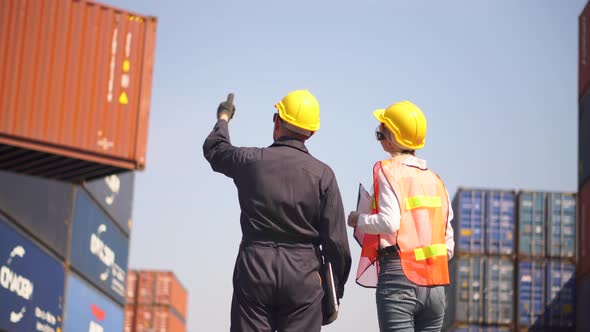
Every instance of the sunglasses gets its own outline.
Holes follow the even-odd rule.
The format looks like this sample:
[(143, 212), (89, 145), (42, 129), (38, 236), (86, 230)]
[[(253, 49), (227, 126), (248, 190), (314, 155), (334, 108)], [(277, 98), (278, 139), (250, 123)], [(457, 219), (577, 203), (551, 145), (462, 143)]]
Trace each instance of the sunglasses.
[(376, 139), (379, 141), (384, 140), (386, 138), (383, 132), (381, 132), (378, 130), (375, 131)]
[(273, 116), (273, 122), (276, 122), (277, 118), (279, 115), (278, 113), (274, 113)]

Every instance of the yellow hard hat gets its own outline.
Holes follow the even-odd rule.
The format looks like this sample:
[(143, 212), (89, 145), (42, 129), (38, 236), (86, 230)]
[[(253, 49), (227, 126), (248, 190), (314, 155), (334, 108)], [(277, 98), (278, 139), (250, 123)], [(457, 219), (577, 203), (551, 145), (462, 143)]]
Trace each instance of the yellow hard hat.
[(427, 128), (427, 121), (422, 111), (414, 104), (409, 101), (403, 101), (394, 104), (385, 109), (374, 110), (373, 114), (377, 120), (385, 125), (394, 135), (399, 144), (409, 149), (416, 150), (424, 147)]
[(299, 128), (314, 132), (320, 129), (320, 111), (319, 104), (315, 97), (307, 90), (297, 90), (288, 93), (283, 99), (273, 106), (278, 110), (280, 118), (290, 124)]

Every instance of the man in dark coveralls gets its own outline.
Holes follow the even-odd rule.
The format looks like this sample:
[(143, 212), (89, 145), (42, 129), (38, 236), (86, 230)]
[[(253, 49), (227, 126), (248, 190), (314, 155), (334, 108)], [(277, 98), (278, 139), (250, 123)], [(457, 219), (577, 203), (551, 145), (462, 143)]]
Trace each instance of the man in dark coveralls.
[(351, 263), (344, 211), (339, 189), (332, 168), (311, 156), (304, 143), (320, 128), (319, 104), (313, 95), (305, 89), (291, 92), (275, 105), (277, 112), (273, 116), (273, 144), (265, 148), (236, 147), (230, 143), (228, 124), (236, 110), (231, 102), (222, 102), (217, 109), (217, 122), (202, 146), (204, 155), (214, 171), (232, 178), (237, 188), (241, 212), (240, 222), (242, 231), (242, 240), (233, 275), (233, 295), (231, 309), (231, 331), (248, 331), (259, 332), (268, 331), (307, 332), (320, 331), (322, 320), (322, 300), (323, 292), (320, 274), (321, 261), (319, 250), (321, 245), (323, 255), (332, 265), (338, 299), (342, 298)]

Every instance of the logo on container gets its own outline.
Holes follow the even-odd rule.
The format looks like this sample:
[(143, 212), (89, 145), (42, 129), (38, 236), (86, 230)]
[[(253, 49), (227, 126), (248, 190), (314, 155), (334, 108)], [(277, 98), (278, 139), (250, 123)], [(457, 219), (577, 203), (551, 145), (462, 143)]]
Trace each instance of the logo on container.
[(104, 328), (97, 322), (103, 322), (106, 318), (106, 314), (104, 310), (103, 310), (99, 307), (97, 305), (91, 304), (90, 307), (91, 312), (95, 320), (91, 320), (89, 326), (89, 332), (104, 332)]
[(116, 197), (119, 193), (121, 184), (120, 179), (117, 175), (112, 175), (105, 177), (104, 180), (107, 186), (111, 192), (112, 193), (105, 198), (105, 203), (110, 206), (114, 203)]
[[(24, 258), (26, 251), (22, 246), (18, 245), (13, 248), (5, 265), (0, 268), (0, 286), (5, 289), (28, 301), (30, 301), (33, 294), (33, 283), (28, 279), (18, 274), (11, 269), (10, 266), (15, 258)], [(26, 307), (25, 306), (15, 311), (10, 311), (10, 323), (17, 323), (21, 321), (26, 312)]]
[(99, 275), (99, 279), (104, 282), (108, 280), (111, 275), (111, 289), (121, 296), (124, 296), (124, 286), (126, 274), (124, 270), (116, 263), (116, 257), (114, 251), (101, 239), (101, 235), (107, 231), (107, 227), (105, 224), (101, 224), (97, 229), (96, 233), (91, 234), (90, 243), (90, 252), (94, 255), (105, 265), (106, 269)]

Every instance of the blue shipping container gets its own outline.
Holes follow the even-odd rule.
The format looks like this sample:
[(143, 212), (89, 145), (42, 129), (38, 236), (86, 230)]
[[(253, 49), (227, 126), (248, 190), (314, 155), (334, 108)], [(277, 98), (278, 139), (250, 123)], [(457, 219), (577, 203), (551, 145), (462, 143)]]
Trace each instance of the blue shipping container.
[(485, 258), (480, 256), (475, 256), (471, 257), (456, 257), (451, 260), (450, 265), (450, 285), (447, 289), (448, 308), (445, 313), (445, 327), (455, 326), (460, 323), (483, 323), (484, 307), (483, 295), (484, 283), (484, 270)]
[(544, 326), (545, 292), (546, 287), (545, 276), (545, 269), (544, 262), (528, 261), (520, 261), (518, 265), (517, 300), (518, 311), (517, 324), (522, 327), (529, 327), (531, 326), (540, 327)]
[(61, 329), (65, 274), (63, 266), (39, 247), (13, 229), (6, 220), (0, 217), (0, 330), (13, 331), (55, 331)]
[(584, 279), (578, 280), (577, 297), (577, 306), (578, 310), (576, 327), (578, 331), (590, 331), (590, 314), (584, 313), (581, 311), (585, 308), (590, 308), (590, 277)]
[(78, 271), (89, 279), (98, 287), (122, 304), (125, 304), (125, 284), (128, 261), (128, 250), (129, 242), (126, 236), (90, 198), (84, 191), (79, 191), (76, 200), (73, 225), (70, 257), (72, 266)]
[(518, 241), (519, 245), (518, 254), (522, 256), (533, 257), (546, 257), (546, 242), (545, 238), (546, 230), (546, 224), (545, 203), (547, 194), (542, 192), (520, 192), (518, 196)]
[(126, 173), (115, 174), (85, 183), (84, 186), (95, 200), (103, 207), (116, 223), (120, 225), (128, 236), (131, 228), (132, 205), (134, 189), (134, 172), (124, 172)]
[(469, 253), (484, 254), (484, 240), (485, 234), (484, 230), (485, 214), (485, 195), (483, 191), (479, 190), (469, 190), (459, 189), (453, 201), (453, 208), (455, 216), (452, 222), (455, 239), (455, 253)]
[(513, 260), (509, 258), (491, 257), (487, 257), (485, 267), (484, 302), (484, 308), (485, 312), (484, 319), (484, 324), (505, 325), (511, 324), (514, 320), (514, 303), (513, 299), (514, 293), (514, 274), (515, 264)]
[(547, 262), (546, 277), (547, 282), (546, 297), (546, 305), (545, 322), (546, 326), (555, 327), (573, 327), (575, 320), (575, 314), (574, 310), (575, 306), (575, 265), (565, 261), (551, 260)]
[(486, 198), (486, 218), (485, 222), (486, 234), (486, 252), (490, 254), (511, 255), (515, 253), (515, 232), (516, 230), (515, 193), (511, 191), (489, 191), (485, 192)]
[(0, 210), (32, 233), (59, 256), (65, 259), (67, 246), (68, 230), (71, 223), (74, 198), (74, 186), (70, 184), (31, 176), (27, 176), (9, 172), (0, 171)]
[(76, 276), (69, 274), (68, 281), (65, 316), (64, 323), (64, 332), (95, 331), (103, 331), (107, 332), (114, 331), (123, 331), (124, 315), (123, 308), (119, 306), (100, 293), (90, 285), (86, 283)]
[(564, 193), (549, 193), (547, 199), (547, 241), (548, 256), (556, 258), (575, 258), (576, 234), (576, 199), (574, 194)]

